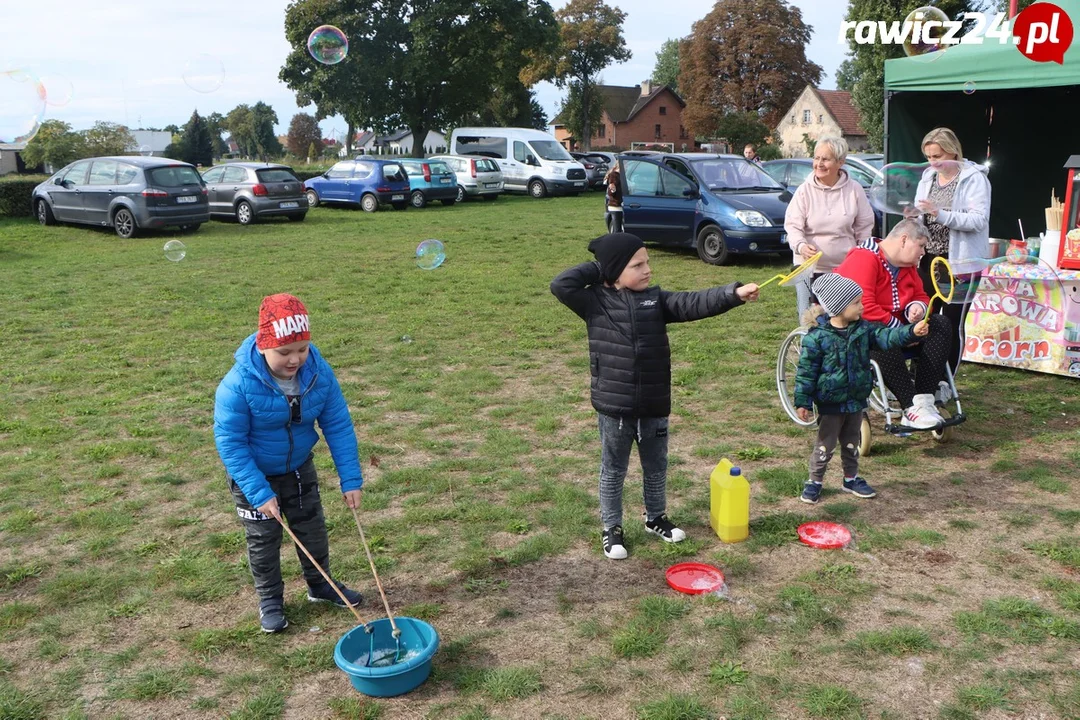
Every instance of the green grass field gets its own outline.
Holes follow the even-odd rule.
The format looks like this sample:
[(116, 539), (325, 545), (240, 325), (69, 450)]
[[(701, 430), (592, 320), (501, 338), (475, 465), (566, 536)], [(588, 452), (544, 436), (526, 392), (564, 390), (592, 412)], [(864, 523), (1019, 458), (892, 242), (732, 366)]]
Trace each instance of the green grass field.
[[(159, 234), (123, 242), (108, 231), (0, 220), (0, 459), (0, 718), (616, 718), (667, 719), (1080, 717), (1077, 648), (1080, 644), (1080, 382), (1065, 378), (966, 364), (957, 380), (970, 418), (949, 443), (886, 437), (876, 416), (874, 449), (861, 468), (880, 496), (865, 502), (840, 494), (838, 460), (816, 508), (797, 502), (812, 439), (781, 412), (772, 375), (778, 345), (794, 323), (794, 292), (770, 286), (760, 301), (716, 318), (669, 328), (674, 361), (668, 510), (690, 537), (669, 546), (642, 531), (640, 471), (632, 465), (625, 496), (628, 561), (607, 561), (601, 553), (596, 492), (598, 433), (589, 400), (585, 325), (551, 296), (547, 284), (563, 268), (590, 259), (584, 245), (602, 230), (602, 197), (593, 195), (541, 201), (519, 198), (397, 213), (317, 208), (304, 223), (206, 224), (195, 235)], [(431, 621), (443, 638), (430, 681), (406, 696), (376, 701), (356, 693), (332, 661), (333, 645), (356, 621), (346, 610), (307, 604), (294, 552), (284, 549), (289, 631), (273, 637), (260, 633), (243, 540), (212, 440), (213, 393), (241, 340), (254, 330), (261, 297), (284, 290), (301, 296), (311, 313), (314, 341), (335, 369), (353, 412), (366, 478), (362, 519), (394, 612)], [(339, 494), (328, 451), (318, 447), (334, 574), (366, 592), (365, 619), (383, 615), (355, 526)], [(708, 528), (708, 474), (724, 455), (738, 461), (753, 486), (751, 539), (726, 547)], [(779, 258), (708, 267), (693, 253), (651, 249), (655, 281), (669, 289), (694, 289), (735, 280), (760, 281), (790, 265)], [(728, 575), (729, 597), (686, 597), (667, 589), (663, 570), (682, 559), (715, 563)], [(853, 528), (856, 544), (845, 551), (818, 552), (797, 544), (793, 528), (812, 518), (838, 520)], [(427, 237), (447, 244), (444, 267), (426, 273), (412, 262), (415, 245)], [(183, 262), (166, 261), (161, 246), (176, 237), (189, 247)]]

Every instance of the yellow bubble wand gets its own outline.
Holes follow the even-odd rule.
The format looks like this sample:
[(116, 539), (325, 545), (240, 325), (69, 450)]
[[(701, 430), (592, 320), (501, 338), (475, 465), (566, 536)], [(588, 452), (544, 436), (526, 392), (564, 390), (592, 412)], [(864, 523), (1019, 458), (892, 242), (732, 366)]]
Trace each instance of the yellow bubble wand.
[(792, 285), (804, 275), (813, 271), (817, 263), (823, 255), (823, 251), (819, 251), (799, 266), (789, 273), (776, 275), (763, 283), (759, 284), (760, 289), (775, 281), (779, 281), (778, 284), (783, 287), (788, 287)]
[[(955, 290), (955, 279), (952, 268), (946, 259), (940, 256), (933, 258), (930, 268), (931, 279), (935, 294), (929, 300), (924, 318), (919, 323), (925, 325), (932, 312), (933, 304), (936, 299), (940, 299), (947, 304), (952, 301)], [(942, 289), (942, 283), (947, 276), (947, 292)], [(939, 269), (943, 270), (939, 279)]]

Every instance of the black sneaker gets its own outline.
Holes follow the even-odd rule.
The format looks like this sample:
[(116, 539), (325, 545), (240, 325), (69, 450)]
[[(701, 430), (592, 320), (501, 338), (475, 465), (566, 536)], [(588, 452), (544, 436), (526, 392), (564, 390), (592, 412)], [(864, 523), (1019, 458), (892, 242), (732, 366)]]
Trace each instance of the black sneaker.
[(806, 483), (805, 483), (803, 491), (800, 497), (800, 501), (810, 504), (817, 504), (819, 500), (822, 490), (822, 484), (811, 481)]
[(283, 601), (282, 598), (270, 598), (260, 602), (259, 608), (261, 628), (263, 632), (270, 633), (276, 633), (281, 631), (288, 627), (288, 622), (284, 615)]
[[(317, 585), (308, 587), (308, 600), (311, 602), (327, 602), (342, 608), (348, 607), (342, 600), (329, 584), (324, 581)], [(340, 582), (334, 581), (345, 597), (352, 605), (356, 606), (361, 604), (363, 600), (363, 596), (360, 592), (350, 589)]]
[(661, 514), (656, 518), (651, 521), (646, 519), (645, 526), (646, 531), (659, 536), (667, 542), (673, 543), (682, 541), (686, 538), (686, 534), (669, 520), (665, 514)]
[(876, 496), (876, 492), (861, 476), (857, 476), (850, 480), (846, 479), (843, 481), (842, 488), (844, 491), (853, 494), (857, 497), (864, 498), (872, 498)]
[(623, 531), (622, 526), (616, 525), (609, 529), (604, 529), (602, 534), (604, 553), (607, 558), (614, 559), (625, 559), (628, 555), (624, 544)]

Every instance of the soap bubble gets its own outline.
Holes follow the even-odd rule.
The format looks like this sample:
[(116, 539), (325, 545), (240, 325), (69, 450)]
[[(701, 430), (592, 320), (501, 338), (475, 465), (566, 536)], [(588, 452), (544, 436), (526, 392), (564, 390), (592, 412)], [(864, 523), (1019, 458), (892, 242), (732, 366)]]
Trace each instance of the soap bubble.
[(969, 81), (964, 84), (963, 88), (963, 92), (968, 95), (973, 94), (976, 90), (976, 83), (973, 81)]
[(924, 173), (931, 168), (948, 175), (958, 172), (963, 163), (949, 160), (935, 163), (891, 163), (883, 167), (880, 174), (874, 181), (870, 189), (869, 198), (871, 205), (882, 212), (899, 215), (920, 214), (915, 205), (916, 191)]
[[(930, 21), (941, 23), (946, 23), (950, 20), (946, 12), (934, 7), (924, 6), (917, 8), (907, 15), (905, 19), (905, 27), (912, 27), (911, 32), (903, 44), (905, 54), (909, 57), (921, 55), (939, 50), (941, 46), (939, 42), (948, 27), (940, 24), (926, 32), (923, 24)], [(925, 35), (929, 35), (929, 42), (924, 42)], [(916, 29), (915, 22), (919, 23)]]
[(185, 67), (183, 74), (183, 80), (188, 87), (197, 92), (204, 93), (213, 92), (220, 88), (224, 80), (225, 72), (224, 67), (220, 59), (210, 54), (202, 53), (189, 60)]
[(323, 64), (331, 65), (336, 64), (344, 60), (348, 52), (348, 40), (344, 32), (332, 25), (322, 25), (312, 31), (307, 42), (308, 51), (315, 60)]
[(410, 336), (406, 334), (401, 337), (401, 342), (405, 344), (410, 344), (414, 341), (413, 340)]
[(23, 69), (17, 69), (0, 72), (0, 143), (21, 143), (31, 140), (39, 129), (45, 112), (47, 100), (45, 88), (33, 74)]
[(166, 258), (171, 261), (176, 262), (183, 260), (186, 256), (186, 247), (183, 242), (174, 239), (166, 242), (163, 249)]
[(144, 144), (140, 146), (139, 151), (140, 155), (145, 156), (152, 156), (153, 153), (151, 148), (148, 144)]
[(46, 101), (49, 106), (60, 107), (67, 105), (71, 101), (73, 94), (73, 88), (69, 79), (62, 75), (51, 75), (42, 77), (41, 80), (46, 92)]
[(443, 242), (433, 239), (423, 240), (417, 247), (416, 252), (416, 263), (421, 269), (430, 270), (436, 269), (442, 264), (446, 257)]

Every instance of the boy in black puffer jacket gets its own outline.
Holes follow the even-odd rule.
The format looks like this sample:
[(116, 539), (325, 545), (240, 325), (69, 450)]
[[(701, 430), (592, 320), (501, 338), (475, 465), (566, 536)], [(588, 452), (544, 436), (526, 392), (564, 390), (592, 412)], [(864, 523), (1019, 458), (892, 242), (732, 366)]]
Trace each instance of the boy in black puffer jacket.
[(588, 247), (598, 259), (563, 271), (551, 284), (552, 293), (586, 322), (589, 340), (592, 404), (598, 414), (602, 454), (599, 487), (605, 556), (614, 559), (626, 558), (622, 526), (622, 492), (633, 442), (637, 442), (643, 473), (646, 530), (672, 543), (685, 539), (685, 533), (666, 517), (666, 481), (671, 365), (666, 323), (692, 321), (714, 316), (758, 298), (758, 286), (737, 283), (695, 292), (668, 292), (649, 285), (651, 274), (647, 249), (636, 235), (615, 232), (593, 240)]
[(839, 440), (844, 474), (843, 490), (862, 498), (872, 498), (877, 494), (858, 473), (858, 453), (862, 418), (874, 381), (870, 360), (870, 349), (883, 351), (904, 346), (914, 341), (916, 335), (925, 336), (930, 330), (925, 323), (891, 328), (861, 320), (863, 310), (861, 285), (834, 272), (822, 276), (815, 281), (812, 289), (819, 303), (809, 310), (813, 324), (802, 341), (795, 384), (795, 403), (799, 417), (805, 422), (810, 420), (813, 403), (817, 405), (819, 420), (818, 435), (810, 461), (810, 475), (800, 498), (805, 503), (816, 504), (820, 497), (824, 474)]

